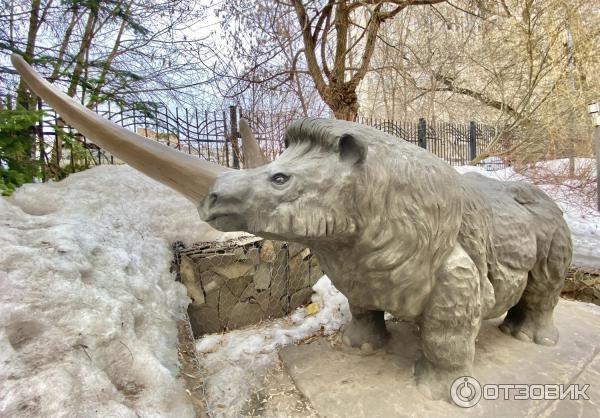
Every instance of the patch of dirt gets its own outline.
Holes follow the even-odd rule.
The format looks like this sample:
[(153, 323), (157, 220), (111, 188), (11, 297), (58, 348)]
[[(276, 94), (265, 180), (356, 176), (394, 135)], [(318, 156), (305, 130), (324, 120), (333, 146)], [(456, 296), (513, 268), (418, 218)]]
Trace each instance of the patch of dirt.
[(41, 400), (39, 396), (37, 396), (20, 403), (17, 408), (19, 415), (24, 416), (40, 416), (41, 408), (40, 406)]
[(317, 418), (318, 415), (308, 400), (297, 388), (280, 361), (277, 366), (268, 370), (261, 387), (252, 394), (247, 401), (244, 409), (241, 414), (242, 417), (255, 417), (278, 418), (282, 417), (291, 418)]
[(600, 306), (600, 270), (575, 268), (570, 268), (562, 291), (561, 296), (566, 299), (575, 300), (591, 303), (593, 303)]
[(6, 330), (9, 342), (14, 349), (18, 351), (24, 346), (31, 342), (42, 334), (44, 330), (42, 324), (34, 321), (16, 321), (6, 326)]
[(178, 322), (178, 339), (179, 345), (178, 350), (178, 354), (181, 366), (180, 374), (184, 380), (187, 393), (194, 408), (197, 418), (208, 418), (203, 388), (204, 389), (203, 381), (201, 377), (199, 364), (195, 349), (192, 331), (186, 314), (185, 318)]
[(145, 388), (145, 386), (134, 381), (130, 381), (122, 383), (120, 382), (115, 383), (115, 386), (128, 400), (133, 401), (137, 399)]

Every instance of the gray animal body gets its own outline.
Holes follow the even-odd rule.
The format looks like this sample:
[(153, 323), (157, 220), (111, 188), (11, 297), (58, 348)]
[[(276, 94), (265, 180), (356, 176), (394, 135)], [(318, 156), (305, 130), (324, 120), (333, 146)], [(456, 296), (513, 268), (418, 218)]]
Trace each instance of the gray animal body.
[[(476, 338), (482, 320), (507, 314), (500, 329), (522, 340), (548, 345), (556, 344), (559, 336), (551, 318), (572, 256), (570, 233), (559, 208), (539, 188), (522, 182), (500, 182), (475, 174), (459, 175), (452, 167), (429, 152), (377, 130), (350, 122), (308, 118), (289, 126), (285, 139), (288, 147), (280, 157), (265, 166), (260, 158), (245, 166), (257, 167), (241, 171), (231, 170), (182, 153), (135, 134), (104, 119), (52, 87), (20, 57), (13, 54), (12, 62), (29, 86), (73, 126), (96, 143), (130, 165), (183, 194), (198, 207), (201, 218), (222, 231), (247, 231), (263, 237), (293, 241), (309, 246), (336, 287), (348, 298), (353, 318), (342, 333), (346, 344), (367, 350), (381, 347), (388, 338), (383, 311), (418, 322), (422, 352), (414, 367), (418, 386), (429, 398), (448, 398), (451, 381), (460, 376), (471, 375)], [(243, 142), (255, 155), (261, 152), (250, 134)]]
[(349, 122), (319, 119), (304, 119), (290, 126), (286, 135), (287, 150), (274, 162), (259, 168), (220, 175), (199, 210), (202, 218), (220, 230), (244, 230), (266, 237), (300, 242), (310, 247), (335, 286), (348, 298), (353, 318), (344, 331), (344, 341), (349, 345), (368, 349), (381, 347), (388, 337), (383, 318), (384, 310), (397, 317), (418, 321), (423, 352), (415, 367), (417, 382), (424, 393), (433, 398), (447, 397), (450, 383), (458, 376), (470, 374), (475, 351), (475, 340), (482, 320), (508, 314), (500, 329), (520, 339), (547, 345), (556, 344), (558, 337), (552, 318), (572, 255), (570, 232), (557, 205), (536, 186), (521, 182), (501, 182), (473, 173), (460, 175), (452, 167), (429, 152), (372, 128)]

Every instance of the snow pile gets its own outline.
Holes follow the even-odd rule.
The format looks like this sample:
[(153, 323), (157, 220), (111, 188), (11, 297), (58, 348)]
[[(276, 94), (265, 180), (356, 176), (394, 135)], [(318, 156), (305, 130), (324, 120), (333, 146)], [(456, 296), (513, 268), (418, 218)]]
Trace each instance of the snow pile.
[[(582, 198), (577, 180), (565, 180), (558, 184), (552, 182), (556, 177), (568, 173), (568, 159), (539, 162), (527, 171), (533, 175), (535, 170), (536, 184), (556, 202), (563, 211), (565, 219), (571, 230), (574, 249), (573, 260), (573, 266), (600, 268), (600, 213), (586, 204)], [(471, 172), (477, 172), (483, 175), (500, 180), (510, 180), (531, 181), (529, 178), (517, 173), (510, 167), (495, 171), (488, 171), (483, 168), (471, 166), (455, 167), (460, 173)], [(576, 158), (575, 163), (575, 173), (585, 173), (595, 178), (595, 160), (586, 158)], [(544, 184), (543, 179), (548, 178), (548, 183)]]
[(10, 198), (0, 198), (0, 416), (168, 416), (179, 417), (194, 416), (178, 373), (177, 332), (176, 323), (188, 301), (184, 287), (174, 281), (170, 268), (172, 257), (169, 244), (177, 240), (195, 241), (220, 236), (201, 222), (193, 205), (166, 188), (125, 166), (103, 166), (73, 175), (58, 183), (24, 185)]
[(205, 336), (197, 342), (196, 347), (206, 374), (205, 381), (205, 391), (209, 410), (212, 416), (240, 416), (251, 394), (259, 388), (268, 369), (277, 365), (278, 359), (277, 350), (286, 345), (295, 343), (322, 331), (327, 336), (339, 330), (350, 317), (347, 299), (333, 286), (327, 277), (323, 276), (314, 286), (313, 303), (319, 307), (319, 311), (313, 315), (307, 315), (304, 308), (300, 308), (288, 317), (274, 320), (240, 330), (236, 330), (223, 334), (214, 334)]

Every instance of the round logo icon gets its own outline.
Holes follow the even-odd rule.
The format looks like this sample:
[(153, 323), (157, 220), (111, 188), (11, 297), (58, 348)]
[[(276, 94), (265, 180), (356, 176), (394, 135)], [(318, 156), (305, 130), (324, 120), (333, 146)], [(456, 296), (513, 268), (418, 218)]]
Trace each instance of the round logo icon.
[(453, 402), (460, 407), (465, 408), (470, 408), (476, 405), (480, 400), (482, 396), (482, 388), (480, 383), (475, 378), (468, 376), (463, 376), (456, 379), (452, 384), (450, 390), (450, 395)]

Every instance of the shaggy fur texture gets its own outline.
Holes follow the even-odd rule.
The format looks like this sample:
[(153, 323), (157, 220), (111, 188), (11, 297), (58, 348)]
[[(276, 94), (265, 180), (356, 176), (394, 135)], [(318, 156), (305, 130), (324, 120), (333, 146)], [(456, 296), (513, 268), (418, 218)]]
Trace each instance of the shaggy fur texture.
[(295, 241), (308, 245), (318, 257), (322, 267), (335, 285), (349, 300), (353, 319), (344, 332), (344, 341), (350, 345), (365, 348), (378, 348), (388, 339), (382, 312), (387, 310), (397, 317), (419, 321), (423, 354), (415, 366), (417, 382), (424, 393), (433, 398), (446, 398), (453, 378), (471, 373), (476, 338), (482, 319), (497, 317), (509, 311), (501, 329), (520, 339), (548, 345), (557, 343), (558, 333), (552, 322), (552, 315), (571, 257), (570, 233), (559, 208), (535, 186), (517, 182), (499, 182), (474, 174), (458, 175), (452, 167), (429, 152), (372, 128), (350, 122), (309, 118), (298, 121), (289, 127), (285, 138), (288, 148), (276, 161), (255, 169), (220, 176), (199, 210), (202, 218), (220, 230), (242, 229), (265, 237)]

